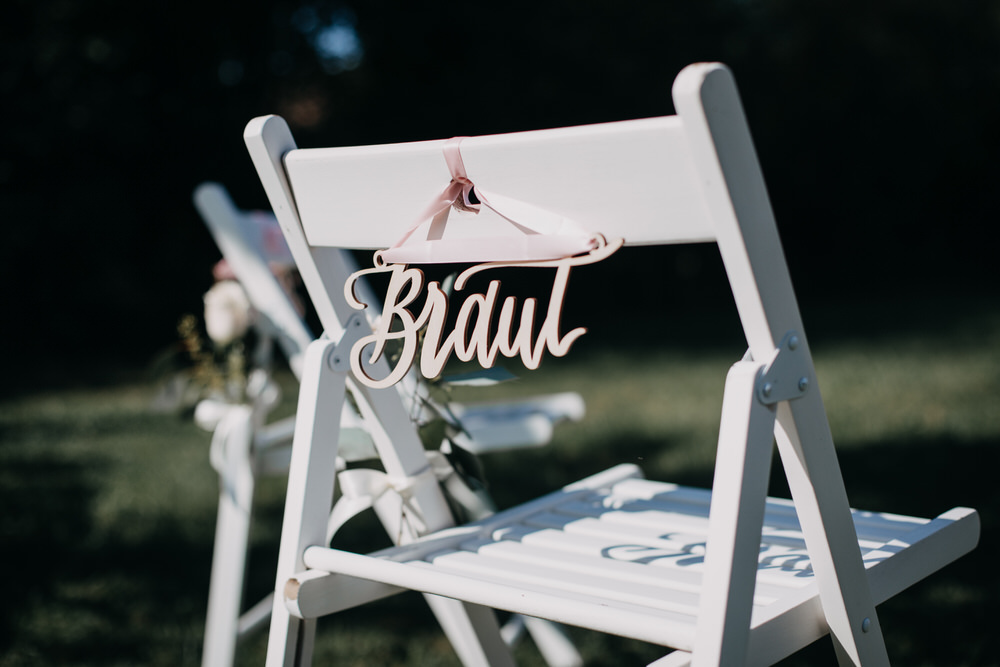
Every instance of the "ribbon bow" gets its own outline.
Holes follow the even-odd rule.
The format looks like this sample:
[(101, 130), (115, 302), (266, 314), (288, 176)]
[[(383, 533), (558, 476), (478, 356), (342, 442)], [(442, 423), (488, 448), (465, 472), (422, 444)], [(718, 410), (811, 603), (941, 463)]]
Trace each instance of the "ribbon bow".
[[(482, 190), (468, 177), (459, 146), (465, 137), (456, 137), (445, 141), (443, 153), (452, 180), (392, 247), (376, 254), (376, 262), (409, 264), (414, 263), (447, 263), (451, 262), (534, 261), (563, 258), (588, 252), (599, 245), (596, 236), (585, 231), (576, 223), (562, 216), (514, 199)], [(450, 209), (478, 214), (483, 206), (488, 208), (523, 233), (517, 235), (448, 239), (442, 238)], [(414, 233), (427, 224), (425, 240), (417, 240)]]
[(461, 211), (478, 213), (481, 207), (482, 200), (477, 192), (473, 183), (468, 177), (459, 147), (464, 137), (456, 137), (446, 141), (443, 149), (444, 157), (452, 177), (452, 181), (443, 193), (441, 199), (445, 206), (435, 211), (434, 216), (449, 205)]

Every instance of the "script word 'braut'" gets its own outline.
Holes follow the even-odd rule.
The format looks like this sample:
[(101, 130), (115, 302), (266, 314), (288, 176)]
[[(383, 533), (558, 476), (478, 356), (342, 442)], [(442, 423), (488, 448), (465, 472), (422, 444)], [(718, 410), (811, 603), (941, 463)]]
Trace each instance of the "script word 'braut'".
[[(428, 283), (423, 307), (417, 316), (407, 308), (424, 290), (424, 275), (421, 270), (402, 264), (389, 264), (359, 271), (350, 276), (345, 285), (345, 296), (349, 305), (360, 310), (367, 306), (354, 295), (354, 285), (363, 275), (388, 272), (390, 276), (383, 312), (372, 334), (359, 339), (351, 349), (350, 360), (353, 373), (359, 381), (374, 388), (385, 388), (401, 380), (412, 365), (420, 345), (420, 371), (427, 378), (438, 377), (453, 352), (462, 362), (476, 359), (485, 368), (491, 368), (499, 355), (510, 358), (520, 356), (526, 368), (537, 369), (545, 348), (554, 356), (565, 356), (574, 341), (586, 332), (586, 328), (576, 328), (563, 335), (559, 332), (561, 312), (570, 270), (574, 266), (590, 264), (606, 259), (624, 243), (618, 239), (583, 255), (553, 260), (526, 262), (494, 262), (476, 265), (460, 273), (454, 282), (454, 292), (461, 292), (472, 275), (489, 269), (508, 267), (551, 267), (556, 269), (547, 311), (537, 336), (533, 336), (537, 299), (529, 298), (524, 300), (515, 330), (516, 297), (507, 296), (501, 304), (495, 332), (491, 333), (500, 287), (500, 280), (491, 280), (485, 293), (470, 294), (462, 303), (451, 331), (445, 332), (449, 298), (436, 280)], [(394, 366), (384, 379), (372, 379), (364, 369), (363, 356), (367, 347), (374, 345), (367, 364), (375, 364), (381, 357), (389, 340), (402, 340), (402, 350)], [(426, 326), (421, 345), (419, 331)]]

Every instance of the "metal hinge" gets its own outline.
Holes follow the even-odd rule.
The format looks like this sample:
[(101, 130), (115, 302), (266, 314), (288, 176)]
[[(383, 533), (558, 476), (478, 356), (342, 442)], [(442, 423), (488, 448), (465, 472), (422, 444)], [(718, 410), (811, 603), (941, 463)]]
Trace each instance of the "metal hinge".
[(759, 402), (769, 405), (782, 401), (792, 400), (802, 397), (813, 382), (813, 373), (808, 357), (801, 348), (799, 334), (790, 330), (782, 339), (771, 362), (763, 371), (758, 379), (756, 392)]
[(355, 343), (363, 337), (371, 332), (363, 313), (356, 313), (348, 319), (340, 339), (329, 353), (328, 362), (331, 369), (337, 372), (346, 373), (351, 371), (350, 355)]

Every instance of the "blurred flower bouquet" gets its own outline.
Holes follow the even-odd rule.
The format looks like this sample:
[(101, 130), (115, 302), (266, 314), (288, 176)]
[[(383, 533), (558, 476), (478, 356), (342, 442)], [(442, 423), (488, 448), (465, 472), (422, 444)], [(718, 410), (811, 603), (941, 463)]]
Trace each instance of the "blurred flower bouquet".
[(201, 396), (205, 394), (234, 403), (241, 402), (245, 399), (248, 366), (245, 340), (256, 315), (242, 286), (236, 281), (227, 279), (215, 283), (204, 295), (204, 329), (209, 341), (208, 345), (200, 332), (198, 319), (193, 315), (184, 315), (178, 326), (178, 332), (183, 346), (193, 366), (189, 377)]
[[(265, 376), (269, 374), (273, 343), (273, 325), (253, 308), (250, 298), (224, 257), (212, 267), (214, 283), (203, 296), (203, 318), (190, 314), (183, 315), (178, 325), (179, 343), (154, 363), (157, 376), (168, 376), (154, 402), (156, 411), (172, 411), (189, 409), (204, 399), (230, 404), (251, 402), (256, 399)], [(299, 284), (294, 261), (273, 216), (252, 214), (247, 219), (249, 240), (260, 254), (300, 315), (304, 315), (304, 306), (296, 291)]]

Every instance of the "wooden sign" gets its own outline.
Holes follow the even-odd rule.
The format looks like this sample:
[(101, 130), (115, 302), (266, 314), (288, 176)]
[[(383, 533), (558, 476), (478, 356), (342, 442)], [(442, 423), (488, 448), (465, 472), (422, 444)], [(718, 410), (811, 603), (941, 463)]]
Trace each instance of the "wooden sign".
[[(367, 274), (390, 273), (383, 313), (372, 334), (357, 341), (350, 352), (351, 369), (359, 382), (374, 388), (385, 388), (401, 380), (415, 361), (419, 347), (421, 373), (428, 378), (437, 377), (453, 353), (461, 361), (477, 360), (483, 368), (492, 368), (498, 356), (519, 357), (527, 368), (536, 370), (546, 349), (554, 356), (564, 356), (576, 340), (587, 331), (581, 326), (564, 333), (560, 333), (560, 318), (571, 267), (596, 263), (611, 255), (623, 245), (622, 239), (607, 243), (601, 238), (598, 246), (588, 253), (559, 259), (521, 262), (489, 262), (476, 265), (460, 273), (454, 283), (454, 295), (460, 295), (471, 275), (513, 267), (546, 267), (555, 269), (548, 307), (537, 336), (534, 335), (537, 304), (536, 298), (527, 298), (520, 304), (515, 296), (508, 296), (498, 303), (501, 286), (500, 279), (491, 279), (485, 293), (470, 293), (462, 302), (453, 327), (447, 332), (448, 297), (437, 280), (426, 283), (422, 270), (403, 264), (385, 263), (379, 251), (375, 253), (375, 267), (352, 273), (345, 285), (345, 296), (350, 307), (361, 310), (367, 306), (354, 295), (354, 284)], [(371, 378), (364, 370), (363, 355), (369, 355), (368, 363), (372, 364), (381, 359), (388, 341), (401, 340), (402, 349), (388, 375), (382, 379)], [(422, 293), (425, 297), (420, 313), (414, 313), (409, 308)]]

